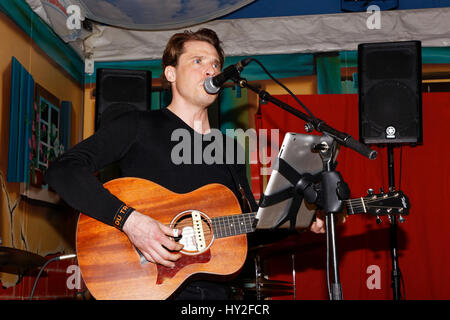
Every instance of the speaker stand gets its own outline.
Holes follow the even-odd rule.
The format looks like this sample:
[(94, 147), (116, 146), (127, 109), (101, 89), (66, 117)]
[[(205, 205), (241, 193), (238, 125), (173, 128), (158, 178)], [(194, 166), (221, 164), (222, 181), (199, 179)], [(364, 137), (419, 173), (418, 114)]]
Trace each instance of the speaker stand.
[[(392, 266), (391, 283), (393, 291), (393, 300), (400, 300), (401, 298), (400, 282), (401, 278), (401, 274), (398, 263), (398, 258), (397, 251), (398, 253), (397, 236), (397, 217), (393, 215), (389, 216), (390, 222), (390, 248), (391, 252)], [(395, 191), (395, 185), (394, 162), (394, 153), (393, 148), (395, 147), (391, 144), (388, 144), (387, 148), (388, 162), (389, 186), (389, 191)]]

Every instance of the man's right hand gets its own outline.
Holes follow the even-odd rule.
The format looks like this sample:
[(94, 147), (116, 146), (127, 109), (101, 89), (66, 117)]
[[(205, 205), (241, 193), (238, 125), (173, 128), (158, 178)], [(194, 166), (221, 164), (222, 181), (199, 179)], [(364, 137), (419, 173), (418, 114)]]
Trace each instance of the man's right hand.
[(141, 252), (147, 260), (171, 268), (176, 267), (174, 262), (181, 258), (181, 253), (177, 252), (183, 248), (183, 245), (174, 241), (171, 237), (174, 237), (174, 229), (170, 228), (146, 215), (140, 213), (134, 210), (127, 219), (122, 229), (134, 246), (141, 251)]

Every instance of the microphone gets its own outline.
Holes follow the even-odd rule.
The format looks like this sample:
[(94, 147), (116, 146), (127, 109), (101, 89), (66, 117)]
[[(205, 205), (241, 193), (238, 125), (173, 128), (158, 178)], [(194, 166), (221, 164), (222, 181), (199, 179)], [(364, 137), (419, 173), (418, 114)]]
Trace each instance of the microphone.
[(225, 82), (231, 79), (238, 77), (245, 66), (251, 62), (251, 58), (246, 58), (233, 65), (231, 65), (224, 69), (223, 72), (213, 77), (209, 77), (205, 79), (204, 83), (204, 87), (207, 93), (212, 94), (216, 94), (220, 89)]

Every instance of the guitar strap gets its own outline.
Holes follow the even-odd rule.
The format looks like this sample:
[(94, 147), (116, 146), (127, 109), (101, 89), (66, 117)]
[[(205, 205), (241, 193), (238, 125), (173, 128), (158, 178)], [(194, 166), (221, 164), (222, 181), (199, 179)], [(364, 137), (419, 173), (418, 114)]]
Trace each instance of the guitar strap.
[(227, 164), (227, 166), (231, 174), (236, 187), (240, 194), (240, 201), (243, 213), (248, 213), (252, 211), (252, 207), (245, 193), (245, 191), (240, 182), (238, 176), (236, 169), (232, 164)]

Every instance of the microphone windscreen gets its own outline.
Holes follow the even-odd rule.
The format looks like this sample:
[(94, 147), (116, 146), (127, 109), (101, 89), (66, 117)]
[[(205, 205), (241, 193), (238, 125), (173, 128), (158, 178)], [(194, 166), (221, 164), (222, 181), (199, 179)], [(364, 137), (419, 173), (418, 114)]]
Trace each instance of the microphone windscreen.
[(205, 91), (210, 94), (215, 94), (220, 90), (220, 86), (215, 86), (213, 82), (214, 77), (209, 77), (205, 79), (204, 84)]

